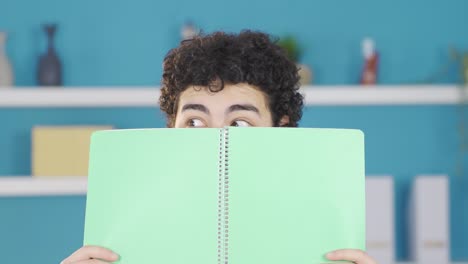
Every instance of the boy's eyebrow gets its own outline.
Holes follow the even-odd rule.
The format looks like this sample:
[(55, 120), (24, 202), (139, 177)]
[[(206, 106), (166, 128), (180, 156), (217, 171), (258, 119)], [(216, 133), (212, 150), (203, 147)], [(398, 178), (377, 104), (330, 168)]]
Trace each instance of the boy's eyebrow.
[(185, 104), (182, 108), (181, 112), (183, 112), (187, 110), (195, 110), (200, 111), (206, 114), (210, 114), (210, 113), (209, 109), (205, 106), (201, 104)]
[(232, 105), (226, 110), (226, 114), (236, 111), (250, 111), (255, 113), (258, 115), (260, 115), (258, 108), (253, 105), (249, 104), (234, 104), (236, 105)]

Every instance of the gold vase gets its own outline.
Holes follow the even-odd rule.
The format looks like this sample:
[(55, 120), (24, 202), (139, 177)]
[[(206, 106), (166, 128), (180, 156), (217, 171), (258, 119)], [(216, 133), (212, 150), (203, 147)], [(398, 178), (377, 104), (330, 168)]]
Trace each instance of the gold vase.
[(297, 66), (299, 69), (298, 73), (300, 77), (300, 82), (301, 86), (304, 86), (309, 85), (312, 83), (313, 79), (313, 74), (312, 69), (308, 66), (304, 64), (297, 64)]

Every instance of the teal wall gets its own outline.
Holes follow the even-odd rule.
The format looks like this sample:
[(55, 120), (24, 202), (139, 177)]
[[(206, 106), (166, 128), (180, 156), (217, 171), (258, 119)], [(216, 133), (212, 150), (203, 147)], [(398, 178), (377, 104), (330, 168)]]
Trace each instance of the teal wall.
[[(365, 36), (374, 36), (382, 56), (380, 76), (381, 83), (392, 84), (415, 82), (425, 79), (449, 61), (446, 47), (450, 44), (468, 50), (467, 14), (468, 2), (464, 0), (362, 1), (314, 0), (309, 1), (241, 0), (227, 2), (213, 1), (161, 1), (139, 0), (134, 1), (106, 0), (97, 1), (23, 0), (0, 0), (0, 28), (11, 32), (7, 50), (15, 68), (17, 85), (25, 86), (34, 85), (35, 67), (38, 55), (45, 45), (38, 24), (47, 21), (59, 21), (60, 29), (57, 39), (57, 48), (64, 62), (65, 85), (156, 85), (160, 80), (162, 59), (167, 50), (177, 44), (180, 25), (187, 19), (191, 19), (207, 31), (220, 29), (234, 31), (246, 28), (262, 29), (277, 35), (295, 33), (306, 49), (303, 62), (313, 66), (317, 84), (350, 84), (356, 82), (360, 66), (360, 40)], [(319, 107), (307, 108), (301, 126), (308, 127), (345, 127), (362, 129), (366, 134), (367, 174), (392, 174), (396, 179), (397, 231), (397, 258), (403, 260), (408, 257), (407, 232), (405, 224), (408, 194), (413, 175), (425, 173), (447, 173), (451, 179), (451, 214), (452, 256), (454, 260), (468, 260), (468, 173), (457, 175), (459, 110), (454, 106), (408, 106), (378, 107)], [(0, 245), (3, 263), (56, 263), (81, 245), (85, 197), (73, 197), (23, 198), (0, 198)], [(0, 175), (30, 175), (30, 129), (35, 125), (72, 124), (111, 124), (118, 128), (161, 127), (165, 124), (159, 111), (147, 108), (67, 109), (0, 109)], [(444, 83), (456, 83), (459, 79), (455, 66), (451, 65), (447, 74), (437, 81)]]
[[(72, 1), (50, 0), (0, 0), (0, 27), (12, 33), (7, 50), (16, 70), (18, 86), (33, 85), (35, 81), (35, 69), (38, 55), (44, 48), (44, 38), (39, 26), (42, 22), (57, 21), (60, 25), (57, 40), (57, 47), (64, 64), (64, 76), (66, 85), (151, 85), (159, 82), (162, 58), (169, 49), (178, 43), (180, 26), (189, 18), (206, 31), (221, 30), (236, 31), (247, 28), (264, 30), (278, 36), (288, 33), (295, 34), (305, 50), (303, 61), (315, 68), (316, 82), (322, 84), (353, 83), (357, 81), (361, 62), (360, 40), (366, 36), (374, 37), (382, 56), (380, 76), (381, 83), (402, 83), (422, 81), (449, 62), (447, 49), (449, 45), (468, 50), (468, 35), (466, 31), (468, 2), (464, 0), (356, 0), (352, 1), (334, 0), (244, 0), (228, 1), (206, 0), (199, 1), (185, 0), (164, 1), (150, 0), (125, 1), (121, 0), (88, 0)], [(438, 81), (442, 82), (455, 82), (458, 78), (455, 70), (452, 66), (450, 73)]]

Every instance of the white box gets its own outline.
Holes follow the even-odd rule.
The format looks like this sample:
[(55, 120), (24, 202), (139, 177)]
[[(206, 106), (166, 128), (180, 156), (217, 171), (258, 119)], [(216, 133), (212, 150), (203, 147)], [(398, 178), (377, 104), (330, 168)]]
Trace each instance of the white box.
[(450, 260), (449, 214), (449, 186), (448, 177), (444, 175), (422, 176), (417, 176), (414, 181), (412, 189), (409, 214), (410, 218), (409, 224), (410, 240), (410, 252), (412, 259), (418, 263), (425, 264), (447, 264)]
[(390, 176), (368, 176), (366, 179), (366, 243), (367, 253), (375, 259), (380, 264), (393, 264), (395, 257), (395, 245), (394, 210), (394, 187), (393, 178)]

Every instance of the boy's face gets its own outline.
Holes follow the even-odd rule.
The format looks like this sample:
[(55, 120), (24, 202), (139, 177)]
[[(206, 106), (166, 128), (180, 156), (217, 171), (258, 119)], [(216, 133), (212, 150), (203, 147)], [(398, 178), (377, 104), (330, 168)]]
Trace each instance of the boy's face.
[(175, 128), (204, 127), (220, 128), (226, 126), (245, 126), (268, 127), (273, 126), (271, 113), (268, 107), (266, 96), (257, 88), (248, 84), (242, 83), (232, 85), (226, 84), (222, 90), (218, 92), (211, 92), (205, 87), (197, 87), (191, 86), (181, 93), (178, 104), (178, 108), (174, 125)]

